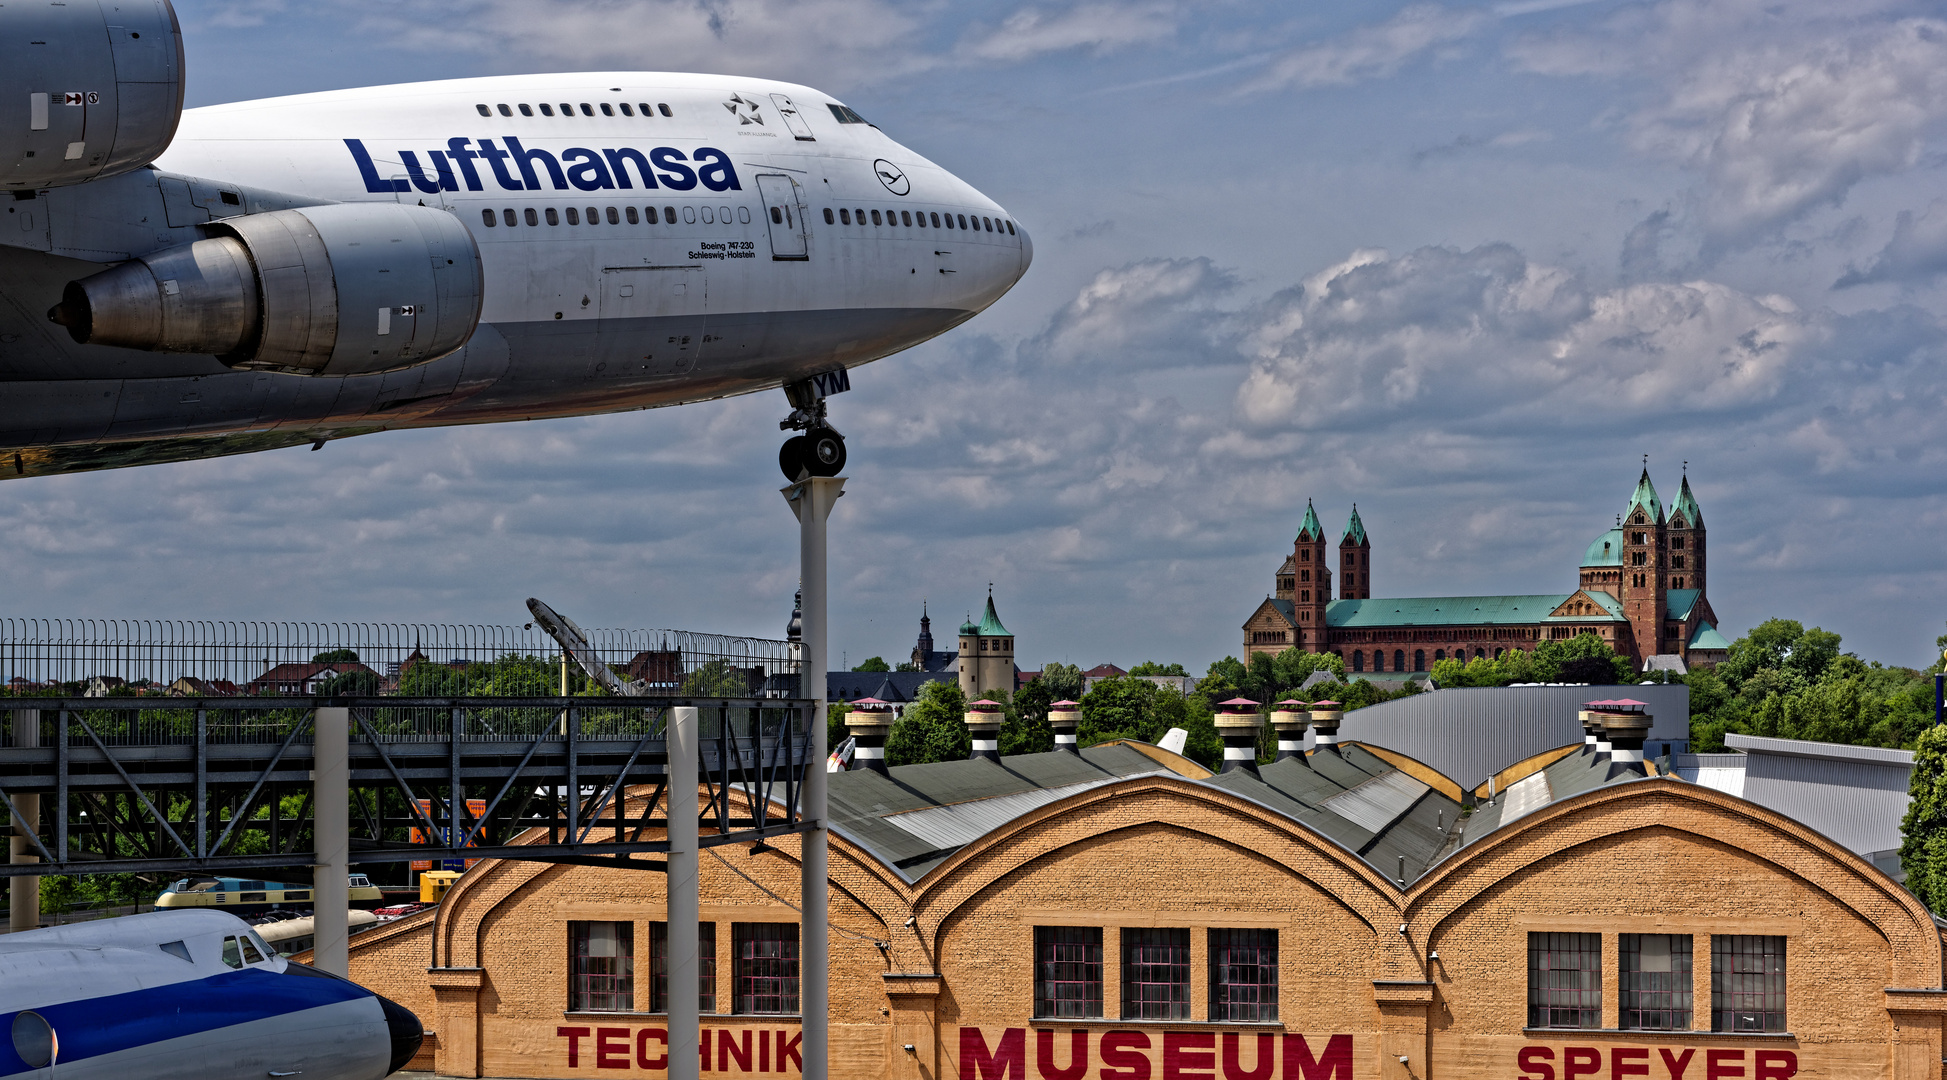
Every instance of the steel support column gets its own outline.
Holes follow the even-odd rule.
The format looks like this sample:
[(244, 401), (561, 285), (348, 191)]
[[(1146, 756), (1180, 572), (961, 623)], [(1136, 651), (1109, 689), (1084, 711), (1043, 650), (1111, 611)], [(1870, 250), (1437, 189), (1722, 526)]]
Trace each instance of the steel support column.
[[(9, 933), (39, 928), (40, 880), (39, 876), (19, 876), (11, 879)], [(37, 794), (22, 794), (15, 797), (17, 812), (29, 825), (25, 831), (15, 824), (9, 843), (11, 864), (39, 863), (30, 834), (38, 831), (41, 797)], [(14, 746), (23, 748), (40, 746), (40, 714), (39, 710), (17, 710), (12, 713)], [(0, 816), (6, 816), (4, 808), (0, 808)]]
[(315, 856), (313, 889), (315, 921), (314, 967), (348, 978), (349, 770), (348, 760), (350, 717), (347, 707), (321, 707), (314, 710), (314, 786), (313, 809)]
[(696, 707), (670, 708), (666, 737), (667, 758), (665, 791), (668, 850), (667, 860), (668, 1018), (669, 1080), (699, 1080), (699, 917), (699, 830), (697, 809), (699, 737)]
[(800, 959), (802, 1026), (802, 1075), (805, 1080), (827, 1080), (829, 1059), (829, 990), (827, 842), (827, 756), (825, 685), (827, 666), (827, 524), (834, 505), (843, 492), (844, 477), (814, 477), (782, 489), (799, 522), (802, 588), (802, 653), (800, 697), (811, 699), (810, 713), (806, 718), (810, 743), (802, 792), (801, 818), (807, 827), (801, 834), (801, 902)]

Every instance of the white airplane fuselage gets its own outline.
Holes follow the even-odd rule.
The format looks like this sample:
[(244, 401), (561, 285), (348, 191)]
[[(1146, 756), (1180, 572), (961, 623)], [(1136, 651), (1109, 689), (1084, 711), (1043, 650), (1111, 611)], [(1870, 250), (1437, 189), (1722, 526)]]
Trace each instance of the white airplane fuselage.
[[(1033, 254), (1025, 228), (992, 200), (811, 87), (738, 77), (637, 72), (497, 77), (335, 91), (185, 110), (175, 139), (148, 171), (45, 192), (14, 211), (40, 211), (42, 220), (0, 249), (0, 291), (17, 304), (0, 322), (0, 477), (231, 453), (386, 429), (590, 414), (668, 405), (766, 389), (868, 362), (925, 341), (986, 309), (1023, 275)], [(383, 373), (331, 376), (233, 369), (212, 356), (73, 344), (39, 315), (69, 278), (201, 235), (207, 222), (310, 203), (395, 202), (446, 210), (473, 236), (483, 277), (478, 326), (463, 348), (428, 362)], [(342, 319), (379, 320), (379, 332), (411, 333), (412, 308), (340, 312)], [(106, 228), (92, 202), (158, 210)]]

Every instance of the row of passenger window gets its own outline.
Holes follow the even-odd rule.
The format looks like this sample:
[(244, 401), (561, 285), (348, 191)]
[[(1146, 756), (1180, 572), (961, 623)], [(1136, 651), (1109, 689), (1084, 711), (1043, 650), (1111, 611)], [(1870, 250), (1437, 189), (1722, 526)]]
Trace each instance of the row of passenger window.
[[(633, 107), (628, 103), (592, 105), (584, 101), (579, 107), (581, 116), (593, 117), (598, 109), (603, 116), (615, 116), (618, 107), (622, 116), (636, 116), (638, 109), (642, 117), (654, 117), (659, 110), (662, 117), (673, 117), (673, 111), (667, 103), (659, 103), (654, 106), (646, 102), (638, 103)], [(476, 104), (476, 111), (483, 117), (491, 117), (496, 110), (502, 117), (512, 117), (516, 108), (521, 116), (534, 117), (536, 107), (524, 103), (513, 106), (503, 103), (491, 108), (485, 103)], [(539, 103), (538, 108), (541, 116), (551, 117), (556, 115), (556, 106), (549, 103)], [(562, 103), (558, 106), (561, 117), (571, 117), (575, 116), (575, 106), (569, 103)]]
[[(604, 217), (601, 207), (588, 206), (584, 209), (570, 206), (559, 214), (554, 206), (538, 210), (530, 206), (517, 214), (516, 208), (504, 208), (498, 212), (488, 207), (482, 210), (483, 225), (490, 228), (503, 224), (515, 228), (523, 218), (528, 226), (561, 225), (564, 212), (567, 225), (600, 224)], [(605, 208), (605, 222), (612, 225), (624, 223), (677, 224), (679, 211), (675, 205), (665, 205), (660, 212), (653, 206), (644, 206), (639, 213), (635, 206)], [(683, 223), (695, 224), (699, 219), (705, 224), (751, 223), (749, 207), (736, 207), (734, 223), (732, 207), (704, 205), (700, 208), (686, 205), (680, 210)]]
[[(829, 224), (866, 224), (869, 212), (871, 225), (927, 227), (929, 212), (898, 211), (873, 209), (869, 211), (863, 208), (854, 209), (838, 208), (835, 216), (832, 208), (825, 208), (823, 214), (825, 222)], [(1011, 221), (962, 214), (930, 212), (931, 227), (980, 231), (1016, 235), (1016, 230)]]

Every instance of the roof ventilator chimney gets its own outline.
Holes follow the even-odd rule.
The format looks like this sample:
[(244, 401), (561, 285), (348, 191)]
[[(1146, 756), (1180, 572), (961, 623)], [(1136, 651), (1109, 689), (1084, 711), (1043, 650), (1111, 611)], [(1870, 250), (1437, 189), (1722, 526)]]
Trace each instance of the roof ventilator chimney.
[(845, 724), (854, 741), (854, 760), (859, 768), (886, 775), (885, 745), (894, 717), (891, 703), (876, 698), (868, 697), (854, 701), (845, 716)]
[(1077, 732), (1081, 717), (1079, 704), (1071, 700), (1063, 700), (1052, 703), (1049, 708), (1048, 721), (1053, 731), (1055, 751), (1078, 755)]
[(1630, 699), (1589, 703), (1589, 708), (1598, 714), (1610, 747), (1610, 764), (1608, 778), (1612, 779), (1628, 775), (1647, 776), (1643, 747), (1654, 718), (1645, 711), (1647, 703)]
[(1221, 773), (1244, 771), (1254, 776), (1258, 775), (1256, 741), (1262, 722), (1256, 701), (1240, 696), (1220, 703), (1215, 723), (1224, 745), (1224, 759)]
[(1302, 764), (1306, 764), (1303, 745), (1304, 735), (1310, 721), (1307, 703), (1293, 699), (1286, 699), (1276, 703), (1270, 716), (1271, 722), (1277, 736), (1277, 762), (1293, 759)]
[(968, 703), (964, 718), (971, 737), (970, 760), (986, 760), (999, 763), (998, 742), (1003, 719), (1003, 708), (999, 703), (985, 699)]
[(1341, 753), (1338, 747), (1338, 731), (1344, 714), (1339, 702), (1328, 700), (1313, 702), (1310, 708), (1311, 725), (1314, 733), (1315, 752)]

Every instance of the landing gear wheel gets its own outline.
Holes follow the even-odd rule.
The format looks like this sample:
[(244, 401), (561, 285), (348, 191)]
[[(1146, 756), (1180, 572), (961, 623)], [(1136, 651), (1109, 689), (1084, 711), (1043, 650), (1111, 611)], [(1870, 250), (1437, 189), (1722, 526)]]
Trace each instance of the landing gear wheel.
[(786, 440), (779, 451), (779, 467), (788, 481), (795, 482), (803, 478), (811, 470), (811, 459), (808, 444), (810, 440), (805, 435), (797, 435)]
[(810, 429), (802, 438), (804, 442), (805, 465), (813, 476), (824, 477), (835, 477), (844, 469), (847, 457), (844, 439), (837, 431), (827, 427)]

